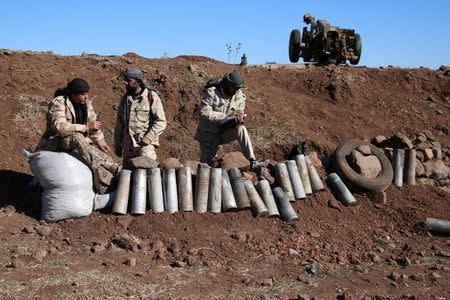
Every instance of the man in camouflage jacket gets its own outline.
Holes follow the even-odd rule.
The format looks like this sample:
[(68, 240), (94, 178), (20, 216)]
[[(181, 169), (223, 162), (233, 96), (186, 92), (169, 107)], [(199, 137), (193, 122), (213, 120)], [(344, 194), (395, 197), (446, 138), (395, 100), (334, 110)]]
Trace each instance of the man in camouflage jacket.
[(130, 159), (140, 156), (144, 156), (156, 161), (157, 157), (155, 148), (159, 147), (159, 137), (165, 129), (167, 124), (162, 101), (157, 92), (148, 84), (142, 71), (135, 68), (127, 68), (123, 74), (126, 86), (126, 92), (121, 98), (117, 113), (116, 123), (114, 136), (115, 140), (115, 152), (120, 158), (123, 154), (123, 163), (128, 165)]
[(204, 91), (200, 107), (197, 111), (200, 119), (195, 136), (195, 140), (199, 141), (201, 153), (201, 162), (210, 163), (216, 156), (219, 145), (228, 143), (232, 141), (237, 140), (244, 155), (250, 162), (250, 168), (253, 169), (257, 163), (255, 158), (251, 141), (244, 123), (245, 114), (244, 113), (246, 97), (241, 89), (244, 85), (242, 77), (240, 73), (234, 71), (224, 75), (220, 82), (215, 85), (208, 88)]
[(119, 164), (115, 163), (109, 155), (110, 147), (106, 144), (102, 130), (101, 132), (102, 122), (98, 121), (91, 102), (88, 95), (89, 90), (89, 86), (87, 82), (80, 78), (75, 78), (69, 82), (65, 88), (59, 89), (55, 92), (55, 97), (48, 106), (46, 131), (37, 145), (36, 150), (58, 151), (77, 151), (86, 161), (93, 173), (94, 186), (96, 191), (103, 194), (108, 190), (114, 177), (120, 173), (121, 168)]

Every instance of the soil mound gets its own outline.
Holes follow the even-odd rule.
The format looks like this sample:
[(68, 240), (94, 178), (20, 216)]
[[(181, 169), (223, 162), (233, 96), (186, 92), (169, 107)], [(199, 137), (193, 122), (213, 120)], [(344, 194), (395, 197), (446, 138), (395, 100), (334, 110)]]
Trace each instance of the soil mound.
[[(207, 81), (235, 69), (243, 73), (246, 83), (248, 127), (258, 160), (284, 161), (289, 155), (294, 145), (306, 139), (309, 148), (316, 151), (326, 169), (337, 145), (348, 139), (370, 140), (378, 135), (391, 136), (398, 132), (411, 136), (429, 131), (447, 152), (450, 145), (450, 75), (447, 68), (431, 69), (368, 68), (347, 66), (282, 68), (229, 65), (206, 57), (190, 56), (149, 60), (133, 53), (109, 57), (94, 55), (70, 56), (2, 50), (0, 56), (0, 181), (0, 270), (5, 280), (0, 280), (0, 298), (56, 297), (73, 298), (87, 297), (202, 298), (282, 298), (303, 299), (310, 297), (348, 299), (398, 299), (444, 298), (450, 295), (450, 238), (422, 232), (419, 225), (428, 217), (450, 219), (450, 193), (435, 186), (425, 185), (387, 188), (387, 204), (374, 204), (364, 195), (356, 195), (359, 205), (345, 208), (335, 200), (328, 188), (293, 204), (300, 218), (296, 223), (286, 223), (278, 219), (253, 218), (250, 211), (217, 214), (147, 214), (140, 217), (111, 215), (107, 212), (96, 212), (86, 218), (50, 224), (40, 223), (38, 219), (39, 195), (25, 188), (31, 177), (28, 163), (21, 153), (21, 148), (34, 148), (45, 128), (45, 111), (54, 91), (75, 77), (85, 78), (90, 84), (95, 110), (102, 113), (106, 140), (111, 145), (117, 106), (124, 87), (119, 74), (129, 66), (144, 70), (148, 79), (162, 94), (168, 122), (157, 153), (160, 161), (174, 157), (182, 163), (199, 160), (199, 146), (193, 138), (198, 123), (193, 111), (199, 102), (202, 88)], [(221, 155), (238, 150), (237, 143), (221, 147)], [(320, 177), (325, 178), (325, 169), (319, 168)]]

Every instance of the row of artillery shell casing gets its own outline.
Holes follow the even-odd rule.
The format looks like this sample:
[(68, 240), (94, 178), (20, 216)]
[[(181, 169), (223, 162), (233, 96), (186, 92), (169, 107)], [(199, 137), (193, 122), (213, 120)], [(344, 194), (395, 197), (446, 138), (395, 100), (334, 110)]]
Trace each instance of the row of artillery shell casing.
[[(162, 169), (156, 168), (148, 169), (123, 170), (116, 189), (114, 203), (112, 212), (116, 214), (126, 214), (129, 208), (132, 215), (145, 214), (148, 209), (156, 213), (165, 211), (169, 213), (194, 211), (200, 213), (210, 212), (215, 213), (250, 209), (255, 217), (269, 216), (274, 217), (280, 217), (288, 222), (299, 218), (290, 204), (287, 196), (281, 187), (272, 188), (267, 180), (260, 180), (255, 188), (252, 182), (243, 178), (240, 169), (232, 168), (228, 172), (224, 169), (199, 166), (196, 173), (194, 190), (192, 171), (188, 166), (176, 169)], [(128, 204), (131, 198), (131, 205)]]
[(393, 160), (394, 178), (393, 180), (395, 185), (399, 187), (403, 186), (403, 182), (407, 185), (416, 185), (416, 149), (394, 149)]

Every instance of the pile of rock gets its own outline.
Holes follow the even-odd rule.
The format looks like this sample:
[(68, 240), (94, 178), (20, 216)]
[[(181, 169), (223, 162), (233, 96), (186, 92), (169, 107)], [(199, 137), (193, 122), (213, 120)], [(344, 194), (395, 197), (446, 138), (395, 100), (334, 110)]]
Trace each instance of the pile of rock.
[(372, 143), (379, 147), (384, 148), (389, 158), (392, 158), (393, 149), (403, 148), (406, 149), (416, 149), (416, 175), (418, 184), (439, 186), (444, 190), (450, 192), (450, 149), (442, 147), (442, 146), (429, 130), (425, 130), (409, 138), (401, 133), (397, 133), (389, 138), (379, 135), (372, 140)]

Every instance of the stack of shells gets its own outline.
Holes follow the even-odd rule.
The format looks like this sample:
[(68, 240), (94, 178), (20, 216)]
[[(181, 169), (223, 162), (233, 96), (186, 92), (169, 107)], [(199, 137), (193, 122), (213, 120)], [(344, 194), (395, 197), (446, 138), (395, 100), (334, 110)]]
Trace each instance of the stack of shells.
[[(245, 179), (239, 169), (233, 168), (227, 171), (221, 168), (212, 168), (200, 165), (197, 169), (194, 181), (191, 167), (183, 167), (176, 169), (162, 169), (156, 168), (148, 169), (122, 170), (117, 187), (112, 212), (116, 214), (127, 214), (129, 201), (131, 197), (131, 214), (138, 215), (145, 214), (148, 209), (156, 213), (167, 212), (172, 213), (179, 212), (216, 213), (250, 209), (255, 217), (280, 217), (286, 221), (292, 221), (299, 218), (291, 203), (297, 200), (304, 199), (310, 194), (323, 190), (324, 186), (309, 156), (297, 155), (294, 160), (278, 163), (275, 167), (275, 174), (280, 186), (272, 188), (267, 180), (260, 180), (256, 186), (250, 181)], [(192, 187), (195, 179), (195, 188)]]

